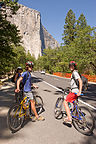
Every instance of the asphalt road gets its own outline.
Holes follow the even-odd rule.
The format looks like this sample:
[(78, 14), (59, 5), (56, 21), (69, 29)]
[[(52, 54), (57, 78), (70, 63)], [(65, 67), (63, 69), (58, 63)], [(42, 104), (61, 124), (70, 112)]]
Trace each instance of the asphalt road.
[[(33, 73), (36, 77), (40, 78), (40, 79), (45, 81), (54, 86), (60, 89), (63, 89), (61, 88), (65, 89), (65, 88), (70, 86), (70, 79), (62, 78), (56, 76), (48, 75), (50, 74), (41, 75), (41, 73), (39, 72), (35, 72)], [(85, 102), (87, 102), (87, 103), (92, 105), (92, 106), (96, 107), (96, 84), (90, 84), (89, 82), (88, 89), (85, 93), (84, 91), (84, 96), (82, 96), (79, 98)]]
[[(94, 131), (93, 135), (89, 136), (85, 136), (79, 133), (73, 126), (70, 128), (64, 125), (62, 121), (63, 120), (56, 120), (54, 117), (54, 105), (56, 101), (57, 97), (61, 96), (60, 95), (56, 89), (50, 86), (43, 82), (43, 80), (55, 86), (60, 88), (60, 87), (64, 88), (67, 86), (69, 86), (69, 80), (53, 77), (46, 75), (45, 76), (40, 74), (41, 73), (32, 73), (36, 76), (40, 78), (33, 78), (34, 82), (39, 88), (37, 91), (39, 96), (40, 95), (43, 98), (45, 111), (40, 115), (43, 115), (45, 117), (45, 121), (39, 122), (34, 122), (28, 121), (24, 126), (24, 127), (17, 132), (13, 134), (12, 134), (8, 128), (6, 120), (7, 113), (9, 108), (13, 102), (14, 100), (14, 87), (12, 83), (8, 82), (5, 86), (1, 88), (0, 93), (0, 144), (18, 144), (16, 143), (23, 144), (68, 144), (96, 144), (96, 128)], [(96, 120), (96, 112), (94, 111), (93, 112)], [(86, 98), (86, 102), (90, 102), (90, 100)], [(94, 104), (93, 100), (91, 100), (91, 104)]]

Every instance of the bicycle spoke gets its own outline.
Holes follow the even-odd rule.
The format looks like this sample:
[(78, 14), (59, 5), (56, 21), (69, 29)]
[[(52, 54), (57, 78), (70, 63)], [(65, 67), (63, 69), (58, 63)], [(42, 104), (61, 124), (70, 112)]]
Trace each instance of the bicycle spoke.
[(17, 104), (15, 104), (9, 109), (8, 116), (8, 123), (10, 130), (15, 131), (19, 130), (23, 122), (24, 116), (20, 116), (22, 117), (18, 116), (21, 115), (23, 113), (22, 109), (20, 105), (16, 103)]

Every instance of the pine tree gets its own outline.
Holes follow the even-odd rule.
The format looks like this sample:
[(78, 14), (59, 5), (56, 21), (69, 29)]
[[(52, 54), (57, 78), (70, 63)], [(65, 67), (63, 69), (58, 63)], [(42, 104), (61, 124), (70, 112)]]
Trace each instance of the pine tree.
[(71, 9), (68, 11), (65, 21), (64, 30), (62, 41), (63, 40), (64, 40), (64, 44), (67, 45), (68, 45), (74, 40), (76, 32), (75, 26), (76, 22), (75, 15)]
[(78, 19), (77, 22), (77, 28), (82, 29), (86, 28), (87, 26), (87, 22), (85, 17), (83, 13), (82, 13)]

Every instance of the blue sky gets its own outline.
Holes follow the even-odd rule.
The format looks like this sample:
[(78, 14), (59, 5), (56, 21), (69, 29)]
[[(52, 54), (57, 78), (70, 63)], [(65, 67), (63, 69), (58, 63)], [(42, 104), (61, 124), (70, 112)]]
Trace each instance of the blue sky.
[(42, 23), (44, 26), (53, 37), (60, 43), (62, 43), (62, 34), (64, 29), (63, 28), (65, 22), (65, 18), (69, 9), (72, 9), (75, 14), (77, 20), (81, 13), (83, 13), (85, 15), (88, 25), (95, 26), (96, 26), (96, 0), (19, 0), (19, 3), (24, 5), (30, 8), (35, 9), (41, 12), (41, 17)]

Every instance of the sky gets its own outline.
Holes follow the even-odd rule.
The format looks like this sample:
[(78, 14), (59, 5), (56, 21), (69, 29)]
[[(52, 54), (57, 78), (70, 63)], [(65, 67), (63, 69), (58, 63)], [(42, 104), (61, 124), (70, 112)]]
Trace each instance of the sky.
[(65, 20), (67, 13), (71, 8), (75, 14), (77, 20), (82, 12), (86, 18), (87, 22), (87, 24), (91, 26), (91, 27), (96, 26), (96, 0), (19, 0), (19, 3), (24, 5), (30, 8), (37, 10), (41, 13), (41, 20), (43, 25), (47, 30), (59, 43), (59, 44), (63, 42), (62, 40), (62, 36), (64, 29)]

